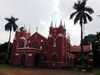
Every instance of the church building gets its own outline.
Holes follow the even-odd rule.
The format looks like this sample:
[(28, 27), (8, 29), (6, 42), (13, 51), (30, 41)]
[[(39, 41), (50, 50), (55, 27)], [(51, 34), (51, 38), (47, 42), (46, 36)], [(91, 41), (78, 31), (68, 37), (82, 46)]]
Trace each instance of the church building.
[[(69, 34), (66, 33), (66, 30), (65, 25), (62, 24), (62, 20), (59, 25), (59, 27), (53, 27), (52, 21), (50, 26), (49, 29), (49, 34), (47, 38), (38, 32), (37, 31), (33, 34), (31, 36), (31, 33), (26, 31), (26, 30), (23, 29), (23, 30), (16, 31), (15, 36), (13, 42), (12, 50), (11, 55), (12, 64), (18, 66), (25, 66), (32, 67), (37, 66), (44, 67), (57, 68), (61, 68), (69, 66), (77, 66), (79, 62), (80, 56), (80, 46), (73, 46), (71, 45), (69, 37), (65, 37)], [(84, 55), (84, 56), (88, 62), (88, 63), (92, 63), (93, 59), (92, 58), (92, 52), (91, 47), (89, 44), (88, 46), (84, 46), (84, 51), (83, 49)]]

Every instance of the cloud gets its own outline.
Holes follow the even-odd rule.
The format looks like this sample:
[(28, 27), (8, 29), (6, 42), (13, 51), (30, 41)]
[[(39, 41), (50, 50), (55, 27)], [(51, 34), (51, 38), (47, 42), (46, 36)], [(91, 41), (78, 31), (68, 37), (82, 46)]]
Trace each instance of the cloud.
[[(73, 21), (74, 20), (69, 20), (69, 17), (72, 12), (74, 12), (73, 7), (74, 3), (78, 0), (0, 0), (0, 16), (1, 14), (0, 19), (0, 34), (4, 36), (0, 36), (0, 42), (4, 42), (9, 40), (6, 39), (8, 38), (9, 34), (5, 32), (4, 27), (4, 25), (8, 22), (3, 19), (6, 17), (10, 17), (12, 14), (15, 18), (16, 17), (20, 19), (16, 22), (18, 25), (20, 27), (25, 25), (27, 29), (30, 27), (31, 27), (31, 33), (34, 33), (36, 31), (36, 27), (40, 28), (38, 29), (38, 33), (39, 32), (45, 36), (47, 37), (51, 21), (52, 19), (55, 24), (56, 22), (58, 27), (59, 23), (59, 22), (62, 17), (63, 21), (65, 21), (66, 25), (66, 29), (70, 34), (71, 39), (71, 43), (74, 45), (75, 44), (79, 44), (80, 42), (80, 26), (78, 24), (74, 26)], [(92, 7), (94, 9), (95, 13), (92, 15), (94, 20), (91, 22), (85, 25), (85, 35), (87, 35), (91, 33), (97, 33), (95, 32), (100, 31), (100, 17), (96, 16), (99, 14), (100, 14), (100, 1), (98, 0), (88, 0), (87, 5), (88, 6)], [(12, 40), (14, 36), (15, 35), (12, 35)], [(6, 36), (7, 38), (5, 38)]]
[[(60, 0), (59, 6), (59, 10), (62, 17), (63, 16), (64, 17), (67, 23), (66, 26), (67, 24), (66, 28), (67, 30), (67, 25), (69, 29), (70, 28), (68, 31), (70, 32), (71, 42), (73, 44), (79, 44), (80, 42), (80, 28), (78, 24), (74, 26), (73, 22), (71, 22), (69, 21), (69, 17), (72, 12), (74, 12), (73, 7), (74, 3), (78, 1), (76, 0), (69, 0), (71, 1), (65, 0)], [(100, 5), (100, 1), (98, 0), (88, 0), (87, 2), (87, 6), (88, 6), (94, 9), (95, 13), (92, 15), (93, 19), (93, 21), (89, 23), (88, 22), (85, 26), (84, 24), (84, 36), (90, 34), (95, 34), (95, 33), (100, 31), (100, 17), (96, 16), (99, 14), (100, 14), (100, 8), (99, 10)]]

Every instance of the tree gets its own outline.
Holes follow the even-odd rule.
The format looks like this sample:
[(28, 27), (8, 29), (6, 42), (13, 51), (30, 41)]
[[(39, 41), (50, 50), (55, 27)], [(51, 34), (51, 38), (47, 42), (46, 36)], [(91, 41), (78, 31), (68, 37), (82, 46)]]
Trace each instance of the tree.
[(81, 54), (80, 52), (81, 56), (81, 65), (83, 66), (84, 65), (83, 56), (83, 24), (87, 24), (88, 20), (91, 21), (93, 20), (91, 16), (89, 16), (93, 13), (94, 13), (93, 9), (89, 7), (86, 6), (86, 1), (88, 0), (81, 0), (83, 1), (78, 0), (78, 2), (74, 4), (73, 9), (77, 10), (70, 15), (70, 19), (71, 19), (75, 16), (74, 20), (74, 24), (77, 24), (75, 23), (79, 22), (81, 29)]
[(93, 66), (95, 67), (99, 67), (100, 69), (100, 32), (95, 33), (97, 34), (90, 34), (84, 37), (83, 41), (83, 45), (89, 45), (91, 42), (93, 54)]
[[(11, 33), (13, 29), (14, 33), (18, 27), (15, 22), (19, 19), (17, 18), (15, 18), (11, 16), (11, 18), (6, 18), (4, 19), (8, 21), (8, 22), (5, 26), (5, 31), (9, 31), (10, 32), (8, 44), (8, 49), (7, 50), (8, 52), (6, 53), (9, 53), (10, 43), (11, 37)], [(8, 55), (8, 57), (9, 57), (9, 56)]]
[(10, 45), (10, 49), (8, 54), (7, 52), (8, 44), (8, 42), (6, 42), (0, 45), (0, 63), (6, 63), (6, 62), (8, 58), (8, 56), (7, 55), (9, 54), (9, 59), (10, 58), (11, 58), (10, 54), (11, 56), (12, 44), (11, 42)]
[(97, 39), (96, 35), (94, 34), (90, 34), (86, 36), (85, 36), (83, 40), (83, 45), (91, 45), (89, 44), (93, 42), (91, 41), (96, 41)]

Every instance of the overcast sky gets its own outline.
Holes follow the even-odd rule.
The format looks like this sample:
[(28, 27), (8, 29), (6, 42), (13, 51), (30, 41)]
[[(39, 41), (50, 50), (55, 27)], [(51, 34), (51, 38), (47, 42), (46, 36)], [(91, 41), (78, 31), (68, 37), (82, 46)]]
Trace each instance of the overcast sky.
[[(55, 23), (56, 23), (58, 27), (61, 19), (61, 17), (64, 23), (65, 21), (67, 33), (69, 33), (72, 46), (73, 45), (78, 45), (80, 42), (80, 26), (78, 24), (74, 25), (73, 22), (73, 20), (69, 20), (69, 17), (72, 12), (74, 12), (73, 8), (72, 8), (74, 4), (77, 0), (0, 0), (0, 43), (3, 43), (8, 41), (9, 32), (6, 32), (4, 29), (4, 27), (7, 22), (4, 18), (13, 16), (18, 18), (20, 19), (16, 22), (19, 27), (20, 27), (25, 25), (28, 30), (30, 26), (31, 32), (33, 34), (35, 32), (37, 27), (38, 27), (38, 32), (45, 36), (46, 38), (48, 35), (48, 33), (51, 21), (53, 21), (55, 27)], [(96, 16), (100, 14), (100, 0), (88, 0), (87, 2), (87, 6), (88, 6), (94, 9), (95, 13), (91, 16), (93, 16), (93, 21), (85, 25), (84, 30), (84, 36), (90, 34), (95, 34), (95, 33), (100, 31), (100, 17)], [(12, 41), (14, 37), (14, 33), (12, 33), (12, 38), (11, 42)]]

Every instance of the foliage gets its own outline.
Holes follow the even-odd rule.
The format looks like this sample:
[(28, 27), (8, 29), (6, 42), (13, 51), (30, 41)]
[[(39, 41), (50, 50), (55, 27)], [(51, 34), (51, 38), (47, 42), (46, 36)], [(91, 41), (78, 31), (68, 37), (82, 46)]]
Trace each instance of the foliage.
[(18, 27), (15, 22), (19, 19), (17, 18), (15, 18), (11, 16), (11, 18), (6, 18), (4, 19), (8, 21), (8, 22), (5, 26), (5, 31), (10, 31), (9, 39), (8, 44), (7, 52), (8, 58), (9, 60), (9, 50), (10, 46), (11, 34), (13, 28), (13, 31), (16, 31)]
[(75, 23), (79, 22), (81, 29), (81, 51), (80, 55), (81, 59), (81, 65), (84, 65), (83, 61), (84, 63), (83, 54), (83, 24), (87, 24), (88, 21), (92, 21), (92, 17), (90, 16), (93, 12), (94, 13), (93, 9), (89, 7), (86, 6), (86, 1), (88, 0), (81, 0), (83, 1), (78, 0), (78, 2), (74, 4), (73, 9), (75, 9), (75, 13), (74, 11), (70, 16), (70, 20), (71, 19), (75, 16), (74, 20), (74, 24), (77, 24)]
[(95, 67), (100, 67), (100, 32), (95, 33), (97, 34), (90, 34), (84, 37), (83, 42), (84, 40), (83, 44), (86, 45), (88, 44), (88, 46), (91, 42), (92, 46), (93, 54), (93, 58), (94, 62), (93, 62)]
[(18, 27), (15, 22), (19, 19), (17, 18), (15, 18), (11, 16), (11, 18), (6, 18), (4, 19), (8, 21), (8, 22), (5, 26), (5, 30), (8, 31), (12, 31), (13, 28), (13, 32), (14, 30), (15, 32)]
[[(87, 20), (92, 21), (92, 17), (89, 15), (95, 12), (94, 12), (92, 8), (86, 6), (86, 2), (87, 0), (80, 1), (78, 0), (78, 2), (74, 4), (73, 9), (77, 10), (70, 15), (70, 19), (72, 19), (75, 16), (75, 18), (74, 18), (74, 24), (76, 24), (79, 21), (80, 22), (80, 25), (85, 24), (87, 23)], [(76, 16), (75, 15), (76, 15)]]
[(0, 63), (4, 63), (11, 58), (10, 54), (11, 56), (11, 52), (12, 48), (11, 50), (12, 44), (11, 42), (10, 45), (8, 56), (7, 54), (8, 42), (6, 42), (0, 45)]
[(86, 36), (85, 36), (83, 40), (83, 45), (90, 45), (88, 44), (92, 43), (92, 41), (96, 41), (96, 39), (97, 39), (95, 34), (90, 34)]

